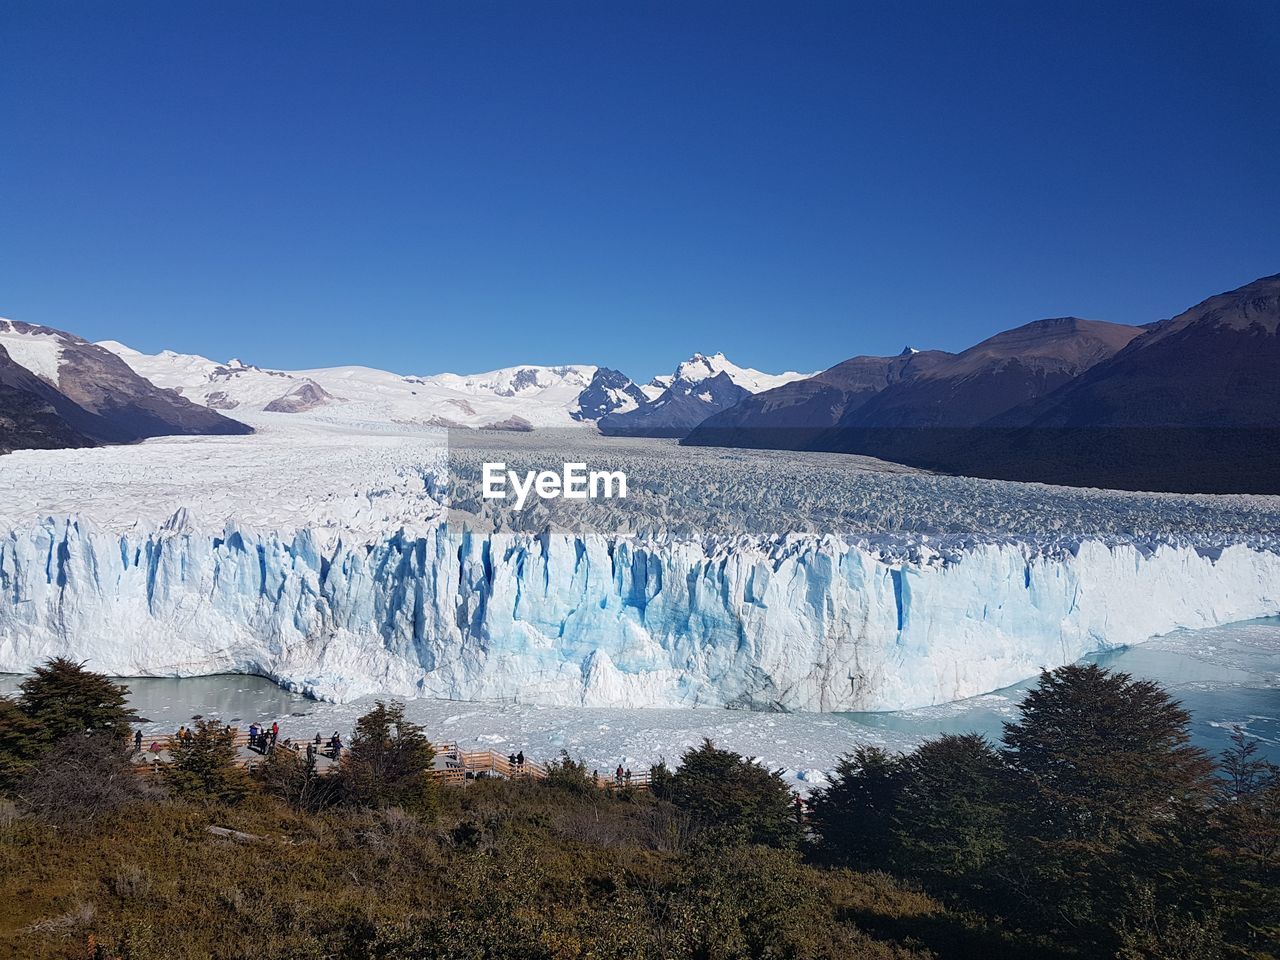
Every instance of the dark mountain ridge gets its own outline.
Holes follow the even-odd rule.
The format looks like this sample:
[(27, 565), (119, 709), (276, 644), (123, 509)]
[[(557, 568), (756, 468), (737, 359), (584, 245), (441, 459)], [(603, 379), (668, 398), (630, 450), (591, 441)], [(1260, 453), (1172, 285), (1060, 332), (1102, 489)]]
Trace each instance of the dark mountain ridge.
[(67, 332), (19, 321), (0, 320), (0, 330), (11, 348), (30, 341), (51, 367), (47, 370), (32, 370), (21, 363), (0, 343), (0, 452), (29, 448), (56, 448), (132, 442), (151, 437), (180, 434), (252, 434), (249, 426), (150, 383), (112, 352)]
[(694, 381), (675, 379), (662, 395), (632, 411), (607, 414), (598, 421), (598, 428), (603, 434), (615, 436), (659, 437), (678, 438), (684, 436), (711, 413), (730, 408), (752, 395), (747, 389), (734, 382), (727, 372), (721, 372), (703, 379)]
[(1270, 276), (1210, 298), (1171, 319), (1136, 327), (1070, 318), (1037, 321), (997, 335), (956, 355), (944, 354), (882, 386), (870, 377), (856, 389), (833, 389), (849, 369), (878, 371), (896, 358), (854, 358), (815, 377), (760, 394), (700, 424), (683, 442), (696, 444), (862, 453), (926, 468), (981, 477), (1175, 492), (1280, 492), (1280, 336), (1280, 276)]

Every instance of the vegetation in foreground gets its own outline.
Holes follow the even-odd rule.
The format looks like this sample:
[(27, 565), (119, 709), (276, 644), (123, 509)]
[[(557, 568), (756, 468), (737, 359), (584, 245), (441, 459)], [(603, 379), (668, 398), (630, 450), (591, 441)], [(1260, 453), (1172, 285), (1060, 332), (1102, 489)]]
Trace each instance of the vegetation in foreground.
[(552, 764), (546, 781), (480, 780), (462, 788), (439, 788), (428, 774), (434, 760), (426, 735), (394, 704), (381, 704), (361, 719), (337, 774), (320, 777), (301, 758), (281, 749), (248, 774), (234, 765), (234, 747), (217, 723), (199, 723), (162, 778), (139, 777), (129, 766), (126, 690), (72, 663), (51, 660), (0, 710), (0, 956), (31, 958), (258, 958), (276, 960), (426, 960), (430, 958), (1093, 958), (1263, 958), (1280, 956), (1280, 774), (1242, 737), (1217, 764), (1187, 743), (1187, 714), (1157, 686), (1092, 667), (1069, 667), (1043, 675), (998, 745), (977, 736), (943, 736), (902, 757), (867, 748), (843, 760), (831, 786), (814, 797), (802, 823), (785, 782), (749, 760), (708, 743), (687, 753), (675, 769), (654, 768), (652, 793), (606, 793), (568, 756)]

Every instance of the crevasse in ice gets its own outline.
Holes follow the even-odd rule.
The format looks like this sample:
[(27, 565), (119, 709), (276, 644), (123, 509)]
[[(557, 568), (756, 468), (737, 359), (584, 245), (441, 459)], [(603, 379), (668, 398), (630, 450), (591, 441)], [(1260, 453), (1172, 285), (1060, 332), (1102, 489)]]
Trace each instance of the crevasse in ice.
[(944, 558), (924, 552), (908, 560), (830, 535), (708, 546), (678, 540), (651, 542), (593, 534), (473, 534), (443, 526), (348, 544), (300, 531), (288, 536), (227, 528), (217, 537), (172, 526), (147, 533), (107, 531), (66, 518), (15, 530), (0, 542), (0, 671), (22, 671), (52, 655), (69, 656), (112, 674), (182, 676), (226, 672), (255, 672), (317, 697), (343, 701), (367, 694), (616, 706), (731, 705), (816, 711), (899, 709), (954, 700), (1004, 686), (1094, 650), (1135, 643), (1176, 628), (1208, 626), (1280, 612), (1280, 554), (1239, 544), (1212, 551), (1170, 545), (1151, 548), (1086, 540), (1069, 551), (1045, 552), (1017, 543), (974, 545)]

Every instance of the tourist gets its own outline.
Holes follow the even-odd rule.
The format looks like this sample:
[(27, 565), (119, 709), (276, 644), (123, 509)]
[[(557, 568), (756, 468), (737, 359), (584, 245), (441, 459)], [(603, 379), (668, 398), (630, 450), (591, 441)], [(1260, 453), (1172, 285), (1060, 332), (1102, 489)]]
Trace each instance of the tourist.
[(620, 763), (615, 772), (615, 783), (620, 786), (623, 782), (624, 770), (623, 766)]
[(249, 740), (248, 742), (250, 749), (257, 749), (257, 743), (259, 727), (256, 722), (250, 724), (248, 730)]
[(142, 735), (140, 729), (134, 732), (134, 753), (140, 753), (142, 749)]
[(522, 770), (525, 762), (523, 751), (521, 750), (516, 756), (516, 764), (519, 769)]
[(273, 747), (278, 737), (279, 729), (278, 722), (273, 722), (271, 729), (271, 740)]

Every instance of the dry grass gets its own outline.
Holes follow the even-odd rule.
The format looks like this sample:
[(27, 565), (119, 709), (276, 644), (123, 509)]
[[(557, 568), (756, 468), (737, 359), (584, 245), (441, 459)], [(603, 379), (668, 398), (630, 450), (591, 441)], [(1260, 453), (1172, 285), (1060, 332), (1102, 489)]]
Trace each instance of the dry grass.
[[(439, 818), (427, 825), (397, 810), (301, 814), (263, 796), (235, 808), (159, 802), (136, 805), (85, 830), (65, 830), (36, 817), (0, 817), (0, 956), (36, 960), (95, 956), (133, 960), (301, 960), (305, 958), (550, 957), (764, 956), (771, 937), (783, 957), (923, 957), (909, 936), (871, 937), (849, 918), (854, 912), (891, 919), (945, 919), (947, 913), (927, 896), (898, 888), (887, 878), (808, 868), (792, 855), (770, 850), (699, 851), (693, 829), (669, 809), (650, 800), (581, 799), (534, 785), (491, 783), (447, 792)], [(263, 837), (252, 844), (231, 843), (208, 833), (211, 824)]]

